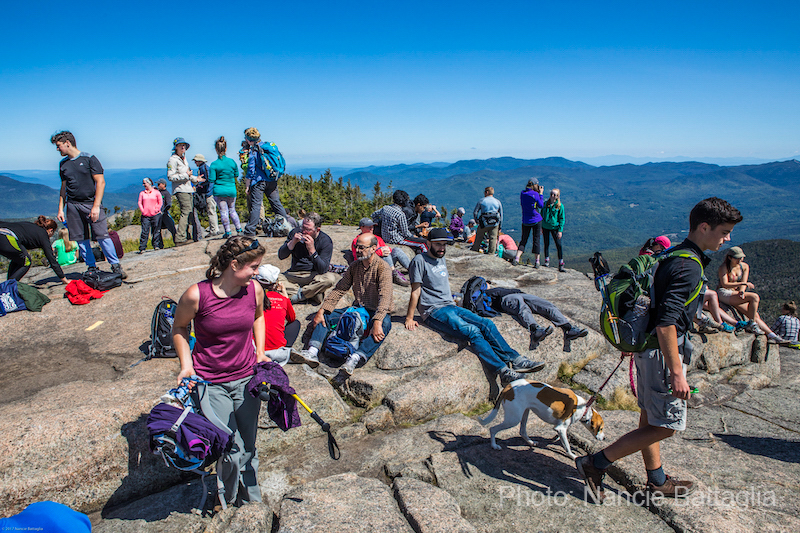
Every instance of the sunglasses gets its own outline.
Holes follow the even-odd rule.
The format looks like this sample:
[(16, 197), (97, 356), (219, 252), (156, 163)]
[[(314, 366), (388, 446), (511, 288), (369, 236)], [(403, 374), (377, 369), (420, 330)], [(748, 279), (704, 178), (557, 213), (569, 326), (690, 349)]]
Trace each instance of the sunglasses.
[(259, 248), (259, 243), (257, 239), (254, 239), (249, 246), (243, 249), (243, 250), (236, 254), (237, 256), (249, 251), (255, 250)]
[(357, 250), (364, 250), (370, 248), (375, 245), (356, 245), (355, 248)]

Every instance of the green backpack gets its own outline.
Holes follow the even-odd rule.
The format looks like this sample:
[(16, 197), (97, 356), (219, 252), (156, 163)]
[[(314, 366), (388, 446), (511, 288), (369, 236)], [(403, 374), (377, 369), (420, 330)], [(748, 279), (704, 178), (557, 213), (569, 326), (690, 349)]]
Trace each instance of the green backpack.
[[(703, 268), (699, 257), (686, 250), (678, 250), (658, 256), (644, 255), (636, 257), (621, 267), (607, 287), (608, 303), (604, 303), (600, 316), (600, 324), (601, 330), (608, 341), (622, 352), (641, 352), (648, 349), (658, 348), (658, 341), (650, 326), (651, 310), (654, 306), (653, 297), (653, 281), (657, 269), (664, 260), (679, 257), (694, 260)], [(702, 275), (699, 284), (692, 292), (685, 306), (693, 302), (702, 292), (703, 282)], [(616, 325), (616, 331), (612, 324)]]

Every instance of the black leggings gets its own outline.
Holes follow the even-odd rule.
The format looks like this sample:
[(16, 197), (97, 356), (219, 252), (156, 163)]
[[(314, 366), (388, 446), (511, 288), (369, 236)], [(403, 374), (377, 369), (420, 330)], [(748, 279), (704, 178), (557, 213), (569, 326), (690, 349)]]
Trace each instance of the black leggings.
[(0, 234), (0, 255), (4, 256), (10, 260), (7, 279), (14, 279), (20, 281), (30, 268), (31, 264), (31, 259), (29, 254), (25, 247), (23, 246), (12, 236)]
[(549, 258), (549, 237), (552, 235), (553, 240), (557, 249), (558, 257), (560, 263), (563, 259), (563, 255), (562, 250), (561, 239), (558, 235), (558, 230), (554, 229), (543, 229), (544, 251), (545, 258)]
[(286, 342), (286, 347), (291, 347), (294, 343), (298, 336), (301, 328), (301, 324), (299, 320), (296, 320), (292, 322), (287, 324), (285, 328), (284, 335)]
[(522, 236), (518, 245), (519, 251), (524, 252), (526, 247), (529, 233), (532, 233), (533, 240), (532, 245), (532, 254), (540, 254), (540, 241), (539, 237), (541, 232), (541, 221), (535, 224), (522, 224)]

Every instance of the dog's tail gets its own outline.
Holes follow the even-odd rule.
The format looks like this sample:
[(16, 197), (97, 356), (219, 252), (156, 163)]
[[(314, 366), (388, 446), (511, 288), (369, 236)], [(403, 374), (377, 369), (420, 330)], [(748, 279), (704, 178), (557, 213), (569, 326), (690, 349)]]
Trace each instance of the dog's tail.
[(493, 421), (499, 412), (499, 409), (501, 404), (505, 398), (502, 392), (501, 393), (496, 400), (493, 410), (489, 414), (486, 418), (482, 419), (478, 418), (479, 423), (484, 426), (485, 426)]

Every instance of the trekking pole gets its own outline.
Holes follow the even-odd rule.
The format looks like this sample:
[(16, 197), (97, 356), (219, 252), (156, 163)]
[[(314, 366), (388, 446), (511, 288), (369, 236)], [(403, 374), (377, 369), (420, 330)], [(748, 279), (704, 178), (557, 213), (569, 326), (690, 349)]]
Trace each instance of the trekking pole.
[(329, 453), (332, 459), (337, 460), (340, 458), (341, 454), (339, 447), (331, 432), (330, 424), (326, 422), (314, 411), (296, 394), (292, 394), (292, 397), (296, 399), (308, 412), (312, 418), (314, 420), (318, 423), (323, 431), (327, 433), (328, 439), (328, 445)]

